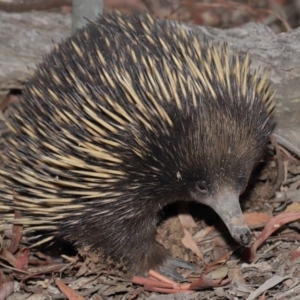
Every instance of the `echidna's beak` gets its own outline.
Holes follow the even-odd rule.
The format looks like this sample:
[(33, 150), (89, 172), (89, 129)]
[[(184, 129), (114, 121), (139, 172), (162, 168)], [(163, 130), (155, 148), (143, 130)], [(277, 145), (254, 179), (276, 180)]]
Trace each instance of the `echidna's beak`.
[(222, 192), (224, 193), (219, 193), (218, 197), (209, 202), (208, 204), (221, 218), (227, 227), (233, 238), (240, 244), (244, 246), (248, 246), (251, 241), (251, 235), (250, 230), (247, 225), (244, 219), (241, 209), (239, 201), (239, 196), (234, 193), (226, 189)]

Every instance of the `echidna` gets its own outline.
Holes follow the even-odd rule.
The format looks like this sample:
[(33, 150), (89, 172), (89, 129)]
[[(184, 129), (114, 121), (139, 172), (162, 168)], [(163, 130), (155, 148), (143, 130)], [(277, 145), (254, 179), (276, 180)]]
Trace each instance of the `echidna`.
[[(274, 103), (267, 74), (250, 74), (248, 54), (243, 60), (239, 55), (231, 55), (226, 45), (213, 46), (199, 41), (196, 33), (186, 30), (179, 24), (174, 25), (165, 20), (156, 20), (148, 15), (129, 16), (113, 13), (99, 18), (59, 45), (50, 54), (45, 56), (27, 85), (22, 100), (8, 124), (12, 134), (3, 141), (5, 151), (1, 168), (1, 192), (2, 228), (13, 223), (24, 224), (24, 234), (44, 232), (41, 242), (60, 236), (78, 246), (89, 245), (94, 249), (100, 249), (104, 255), (123, 263), (131, 273), (140, 273), (162, 265), (166, 261), (167, 253), (154, 239), (160, 211), (165, 205), (178, 201), (196, 201), (212, 207), (224, 221), (234, 239), (242, 245), (249, 245), (251, 238), (250, 231), (244, 221), (239, 203), (239, 196), (244, 191), (253, 168), (261, 160), (264, 147), (272, 130), (272, 116), (274, 109)], [(14, 220), (13, 211), (20, 211), (22, 218)]]

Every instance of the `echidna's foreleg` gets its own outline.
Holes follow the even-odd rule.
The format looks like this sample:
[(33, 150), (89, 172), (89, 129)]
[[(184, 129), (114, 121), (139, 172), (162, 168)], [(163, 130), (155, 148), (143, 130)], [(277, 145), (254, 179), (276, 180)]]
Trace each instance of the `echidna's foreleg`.
[[(135, 238), (135, 244), (131, 244), (132, 246), (131, 251), (129, 250), (128, 254), (125, 258), (130, 268), (135, 274), (147, 276), (150, 269), (153, 269), (168, 276), (172, 277), (179, 281), (185, 280), (180, 274), (176, 272), (176, 268), (181, 268), (185, 269), (194, 270), (196, 265), (191, 264), (179, 259), (171, 257), (169, 252), (160, 244), (155, 240), (156, 231), (156, 227), (149, 227), (141, 226), (136, 234)], [(157, 223), (153, 221), (154, 222), (147, 222), (151, 224)]]
[(136, 239), (136, 243), (133, 247), (128, 253), (127, 260), (129, 267), (134, 274), (147, 276), (150, 269), (154, 269), (158, 271), (160, 266), (167, 263), (168, 255), (168, 251), (160, 244), (155, 240), (155, 236), (156, 232), (155, 228), (149, 232), (149, 227), (148, 230), (144, 229), (141, 229), (138, 234), (142, 239)]

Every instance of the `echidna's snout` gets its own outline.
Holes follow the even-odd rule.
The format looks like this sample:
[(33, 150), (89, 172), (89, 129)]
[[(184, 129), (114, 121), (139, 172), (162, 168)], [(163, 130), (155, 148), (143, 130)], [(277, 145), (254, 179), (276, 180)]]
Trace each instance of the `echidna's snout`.
[(218, 193), (214, 198), (210, 198), (210, 201), (205, 201), (205, 204), (211, 207), (221, 218), (227, 227), (231, 235), (234, 239), (236, 241), (240, 244), (244, 246), (248, 246), (251, 241), (251, 233), (246, 223), (242, 213), (239, 201), (239, 196), (237, 193), (225, 188), (223, 191)]
[(216, 198), (217, 199), (213, 199), (212, 204), (209, 204), (221, 218), (227, 227), (230, 233), (235, 240), (239, 243), (244, 246), (248, 246), (251, 241), (251, 235), (250, 230), (247, 225), (244, 219), (239, 201), (239, 195), (236, 193), (228, 189), (224, 189), (222, 194), (222, 192), (218, 194)]
[(250, 244), (251, 240), (251, 234), (249, 229), (247, 226), (243, 226), (234, 229), (234, 232), (231, 232), (232, 237), (239, 243), (244, 246), (248, 246)]

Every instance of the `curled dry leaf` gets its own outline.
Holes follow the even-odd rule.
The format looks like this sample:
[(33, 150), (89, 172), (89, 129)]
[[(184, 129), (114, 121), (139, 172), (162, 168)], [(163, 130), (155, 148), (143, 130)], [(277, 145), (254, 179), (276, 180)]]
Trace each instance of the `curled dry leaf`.
[(271, 218), (267, 223), (264, 229), (257, 239), (251, 247), (246, 249), (244, 253), (244, 258), (249, 260), (253, 260), (256, 256), (256, 251), (259, 246), (272, 234), (282, 226), (286, 224), (297, 220), (300, 219), (300, 213), (287, 213), (285, 212)]
[(190, 284), (179, 284), (165, 276), (153, 270), (149, 270), (149, 278), (139, 277), (141, 276), (135, 276), (132, 278), (132, 282), (139, 285), (143, 285), (144, 290), (150, 291), (153, 292), (158, 292), (168, 294), (187, 292), (188, 293), (193, 292), (193, 291), (189, 289)]
[(149, 278), (147, 278), (136, 276), (132, 277), (132, 282), (139, 285), (143, 285), (145, 291), (158, 292), (167, 294), (178, 293), (182, 293), (184, 292), (189, 293), (201, 289), (213, 287), (217, 287), (225, 285), (230, 281), (228, 278), (224, 279), (226, 276), (227, 278), (228, 271), (227, 267), (215, 268), (210, 268), (210, 271), (203, 274), (197, 280), (187, 284), (179, 284), (153, 270), (149, 270)]

